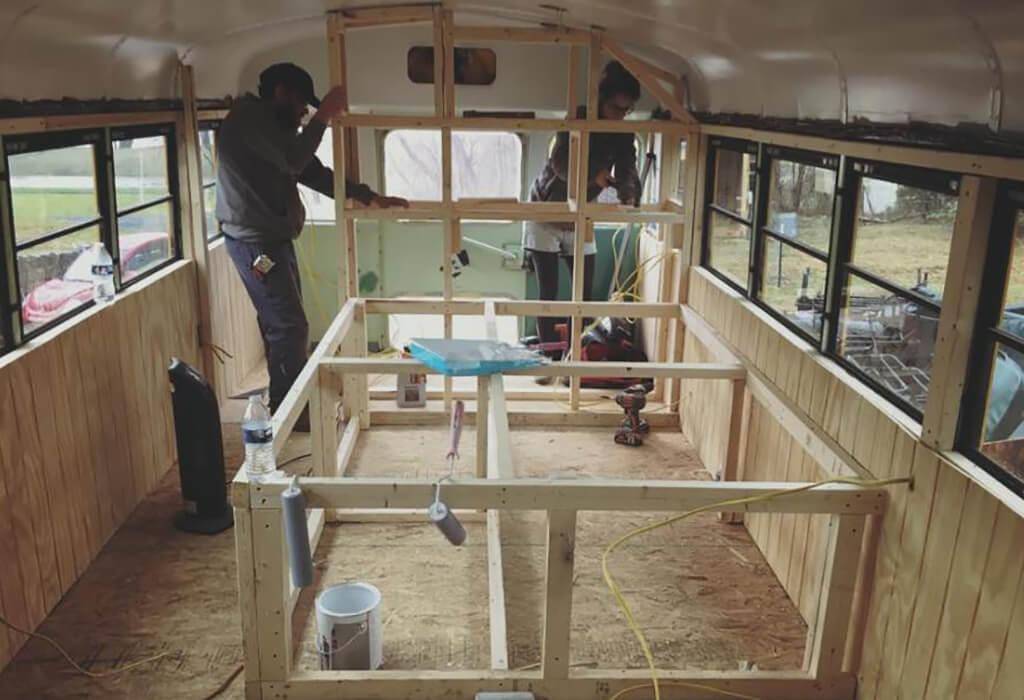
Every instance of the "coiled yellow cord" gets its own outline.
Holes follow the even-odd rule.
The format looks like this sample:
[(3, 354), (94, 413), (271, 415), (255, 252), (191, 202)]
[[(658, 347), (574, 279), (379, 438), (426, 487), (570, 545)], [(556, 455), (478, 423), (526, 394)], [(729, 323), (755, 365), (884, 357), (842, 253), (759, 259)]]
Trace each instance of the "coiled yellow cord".
[[(651, 675), (651, 683), (629, 687), (618, 692), (609, 700), (617, 700), (631, 691), (653, 687), (654, 700), (661, 700), (660, 687), (655, 661), (648, 642), (609, 567), (609, 558), (623, 544), (638, 536), (673, 524), (703, 512), (717, 511), (734, 506), (743, 506), (815, 489), (828, 484), (846, 484), (870, 488), (875, 488), (911, 482), (911, 477), (871, 480), (843, 477), (839, 477), (754, 496), (727, 500), (699, 507), (654, 523), (637, 528), (612, 541), (603, 551), (601, 563), (604, 580), (625, 617), (630, 629), (640, 645)], [(758, 698), (702, 685), (672, 680), (663, 682), (667, 686), (687, 687), (745, 700), (758, 700)]]

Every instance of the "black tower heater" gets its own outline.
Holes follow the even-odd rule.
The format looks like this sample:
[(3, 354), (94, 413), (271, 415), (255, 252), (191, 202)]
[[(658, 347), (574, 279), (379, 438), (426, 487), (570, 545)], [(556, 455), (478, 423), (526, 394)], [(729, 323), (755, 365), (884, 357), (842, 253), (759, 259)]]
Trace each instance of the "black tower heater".
[(233, 523), (232, 511), (228, 506), (220, 419), (216, 396), (207, 381), (193, 367), (173, 357), (168, 370), (172, 391), (172, 398), (182, 495), (186, 509), (175, 514), (174, 523), (178, 529), (191, 533), (214, 534), (229, 528)]

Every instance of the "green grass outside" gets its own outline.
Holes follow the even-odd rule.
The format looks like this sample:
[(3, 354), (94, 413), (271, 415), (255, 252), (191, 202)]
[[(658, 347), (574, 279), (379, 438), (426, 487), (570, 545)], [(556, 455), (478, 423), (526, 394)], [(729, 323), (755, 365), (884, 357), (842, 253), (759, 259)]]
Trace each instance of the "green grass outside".
[[(952, 231), (952, 221), (936, 222), (901, 221), (894, 223), (861, 223), (858, 228), (853, 255), (854, 263), (888, 280), (909, 288), (917, 284), (919, 272), (928, 274), (928, 286), (941, 296), (945, 282)], [(779, 274), (779, 244), (769, 239), (766, 245), (762, 297), (766, 302), (784, 312), (795, 311), (795, 301), (800, 292), (802, 276), (806, 268), (811, 267), (809, 296), (824, 292), (826, 270), (823, 264), (790, 246), (782, 246), (781, 284)], [(719, 218), (714, 226), (711, 258), (713, 267), (737, 277), (745, 274), (749, 251), (746, 228)], [(801, 218), (798, 240), (825, 252), (828, 248), (829, 226), (827, 219)], [(1024, 300), (1024, 250), (1016, 252), (1008, 286), (1008, 303)], [(873, 286), (853, 280), (853, 290), (855, 294), (880, 295), (885, 293)]]
[[(74, 190), (60, 190), (16, 189), (12, 192), (16, 242), (25, 242), (59, 229), (98, 217), (96, 194), (92, 191)], [(84, 244), (99, 240), (98, 228), (92, 227), (37, 246), (33, 250), (44, 251), (70, 250)], [(164, 196), (166, 192), (159, 190), (133, 190), (119, 192), (117, 207), (122, 210), (146, 201)]]

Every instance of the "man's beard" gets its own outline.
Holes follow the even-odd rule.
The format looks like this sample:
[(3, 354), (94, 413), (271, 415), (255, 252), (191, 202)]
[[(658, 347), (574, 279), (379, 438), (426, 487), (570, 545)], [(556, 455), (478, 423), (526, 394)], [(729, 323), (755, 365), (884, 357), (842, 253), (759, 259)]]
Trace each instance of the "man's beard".
[(297, 131), (301, 125), (301, 121), (296, 118), (293, 110), (289, 105), (281, 104), (275, 104), (275, 117), (279, 124), (285, 129), (293, 131)]

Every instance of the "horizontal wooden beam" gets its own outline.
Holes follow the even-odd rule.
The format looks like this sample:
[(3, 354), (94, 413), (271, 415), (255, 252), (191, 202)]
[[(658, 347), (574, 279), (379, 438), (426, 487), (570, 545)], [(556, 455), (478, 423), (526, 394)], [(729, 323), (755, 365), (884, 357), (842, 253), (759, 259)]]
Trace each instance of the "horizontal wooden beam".
[[(560, 429), (579, 428), (607, 428), (619, 426), (624, 418), (621, 412), (588, 408), (572, 411), (558, 406), (544, 410), (517, 407), (513, 401), (508, 412), (510, 427), (543, 427)], [(371, 409), (372, 426), (442, 426), (450, 423), (450, 413), (439, 409), (396, 409), (391, 410)], [(679, 414), (666, 411), (664, 406), (655, 406), (650, 410), (641, 412), (641, 417), (648, 422), (652, 430), (679, 430)], [(471, 413), (466, 413), (466, 424), (475, 424), (475, 416)], [(612, 434), (608, 433), (608, 440), (611, 445)], [(549, 405), (554, 402), (541, 402)]]
[[(647, 318), (651, 317), (678, 318), (680, 314), (679, 304), (655, 302), (592, 302), (495, 300), (495, 313), (500, 316), (523, 316), (562, 317), (576, 314), (596, 317), (614, 315), (626, 315), (632, 318)], [(416, 299), (365, 299), (367, 314), (399, 314), (438, 315), (447, 313), (454, 315), (483, 315), (485, 300), (457, 299), (447, 301), (437, 298), (420, 298)]]
[[(573, 670), (568, 679), (543, 679), (539, 672), (517, 671), (302, 671), (291, 674), (286, 682), (265, 682), (261, 684), (264, 697), (286, 697), (290, 700), (318, 700), (337, 696), (340, 688), (352, 688), (351, 692), (362, 698), (402, 698), (406, 700), (435, 700), (441, 696), (449, 700), (473, 700), (477, 693), (528, 689), (538, 696), (560, 700), (591, 700), (608, 697), (636, 686), (643, 687), (650, 682), (650, 673), (644, 669), (626, 670)], [(712, 672), (659, 670), (658, 675), (666, 691), (671, 683), (671, 700), (702, 700), (728, 694), (734, 697), (756, 697), (764, 700), (850, 700), (855, 694), (856, 676), (850, 673), (843, 673), (833, 678), (816, 680), (798, 671), (738, 671)], [(644, 697), (640, 692), (634, 692), (624, 697), (635, 698)]]
[(341, 30), (394, 25), (431, 22), (433, 18), (433, 6), (428, 4), (415, 4), (384, 7), (377, 7), (339, 10), (334, 13), (338, 20), (335, 25)]
[(600, 223), (685, 223), (684, 214), (659, 208), (609, 205), (586, 205), (581, 212), (567, 205), (555, 208), (534, 203), (505, 203), (500, 206), (479, 206), (416, 201), (407, 208), (380, 208), (359, 206), (345, 209), (345, 220), (427, 220), (438, 221), (450, 219), (462, 220), (504, 221), (575, 222), (581, 214)]
[(462, 43), (476, 41), (584, 45), (589, 44), (590, 32), (568, 28), (550, 27), (512, 27), (490, 26), (455, 26), (452, 33), (456, 43)]
[(160, 124), (173, 124), (181, 112), (177, 110), (167, 111), (79, 114), (21, 117), (0, 119), (0, 135), (12, 135), (30, 133), (50, 132), (92, 128)]
[(511, 117), (442, 117), (435, 116), (356, 114), (351, 113), (335, 118), (334, 123), (344, 127), (365, 127), (387, 129), (437, 129), (448, 127), (457, 130), (549, 131), (565, 131), (611, 133), (633, 132), (680, 133), (691, 131), (693, 127), (678, 121), (662, 120), (606, 120), (521, 118)]
[[(428, 522), (425, 508), (412, 508), (408, 509), (336, 509), (328, 512), (328, 522), (335, 523), (368, 523), (391, 524), (421, 524)], [(462, 523), (470, 522), (482, 524), (486, 521), (486, 514), (480, 511), (472, 510), (458, 510), (454, 513)]]
[[(530, 510), (566, 509), (612, 511), (681, 511), (710, 506), (710, 512), (748, 512), (882, 514), (888, 497), (885, 490), (841, 484), (827, 484), (816, 489), (741, 505), (714, 505), (721, 502), (745, 498), (772, 496), (780, 491), (806, 485), (798, 482), (731, 482), (606, 479), (549, 479), (513, 478), (491, 479), (467, 478), (445, 483), (445, 503), (452, 508)], [(309, 508), (426, 508), (434, 498), (435, 481), (426, 479), (351, 478), (308, 477), (301, 481)], [(251, 508), (280, 508), (279, 494), (290, 484), (290, 478), (277, 478), (249, 484)]]
[[(322, 358), (335, 354), (341, 346), (353, 324), (356, 306), (361, 300), (351, 298), (342, 308), (327, 330), (273, 416), (273, 449), (275, 456), (279, 454), (288, 439), (295, 424), (309, 400), (313, 389), (318, 387), (318, 376), (319, 362)], [(238, 474), (244, 476), (244, 470), (239, 470)]]
[(709, 135), (757, 141), (765, 144), (804, 149), (823, 153), (944, 170), (951, 172), (1023, 180), (1024, 176), (1024, 159), (996, 156), (990, 156), (884, 144), (861, 141), (853, 141), (748, 128), (705, 124), (701, 126), (701, 131)]
[[(570, 393), (568, 389), (555, 386), (541, 386), (537, 386), (505, 391), (506, 402), (516, 402), (553, 401), (568, 402)], [(397, 396), (397, 389), (376, 388), (370, 390), (370, 400), (395, 400)], [(474, 390), (455, 390), (450, 397), (454, 400), (473, 401), (477, 400), (478, 392)], [(599, 399), (608, 395), (609, 389), (594, 389), (582, 388), (582, 395), (584, 399), (590, 398)], [(445, 393), (439, 389), (427, 389), (426, 394), (426, 400), (442, 400)]]
[(216, 121), (224, 119), (228, 115), (229, 109), (203, 109), (197, 110), (197, 118), (199, 122), (210, 121)]
[[(747, 370), (739, 364), (583, 362), (569, 361), (503, 371), (503, 375), (591, 377), (619, 377), (701, 379), (744, 379)], [(341, 374), (386, 374), (390, 375), (404, 373), (441, 374), (435, 370), (415, 360), (409, 359), (373, 359), (338, 357), (331, 357), (320, 360), (321, 370)]]

